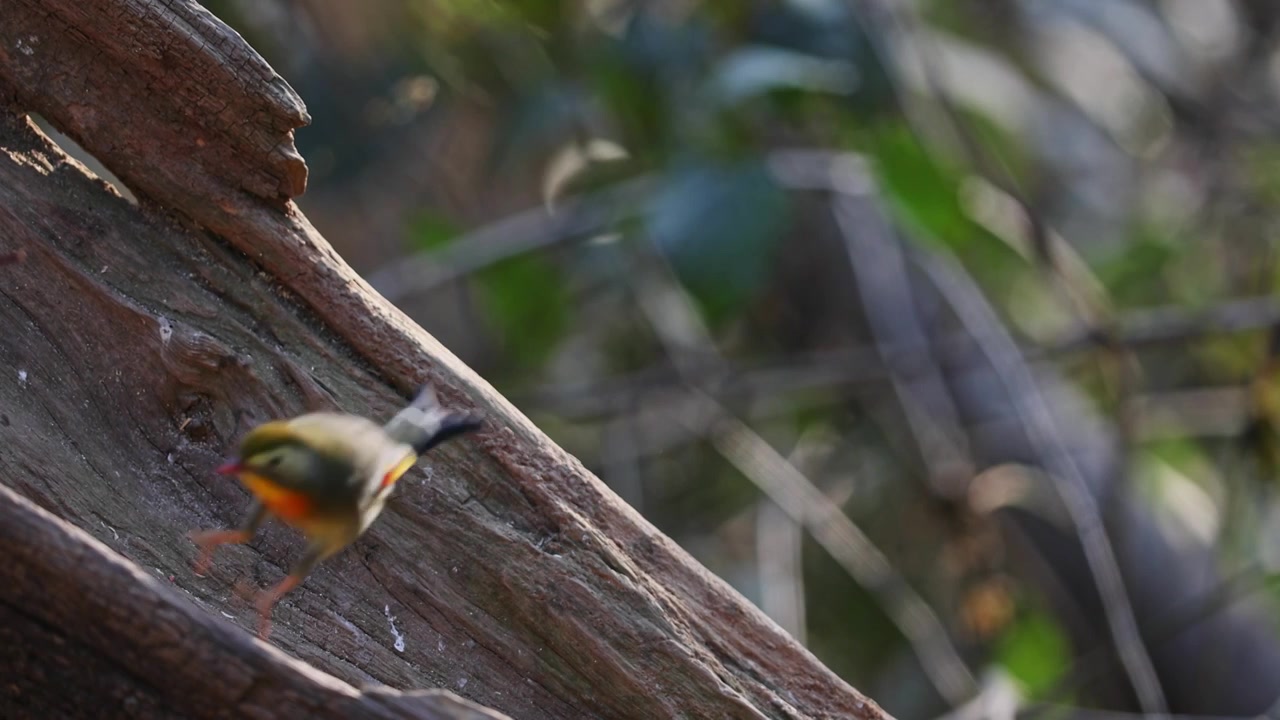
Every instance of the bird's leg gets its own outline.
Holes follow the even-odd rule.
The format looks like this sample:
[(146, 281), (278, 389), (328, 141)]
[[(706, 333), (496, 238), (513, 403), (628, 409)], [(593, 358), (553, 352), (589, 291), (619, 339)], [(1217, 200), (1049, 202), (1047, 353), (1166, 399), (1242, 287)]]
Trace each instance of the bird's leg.
[(270, 590), (261, 594), (256, 604), (259, 614), (258, 637), (264, 641), (268, 638), (271, 628), (271, 616), (274, 606), (281, 597), (298, 585), (301, 581), (300, 577), (291, 574)]
[(237, 530), (215, 530), (193, 531), (188, 535), (197, 545), (201, 551), (195, 562), (194, 572), (201, 577), (206, 573), (211, 563), (214, 550), (221, 545), (231, 543), (243, 543), (250, 540), (265, 518), (266, 509), (260, 501), (255, 500), (251, 506), (248, 515)]
[(324, 549), (313, 543), (290, 571), (289, 575), (274, 587), (260, 595), (256, 604), (260, 616), (259, 620), (258, 637), (265, 641), (270, 633), (272, 612), (275, 605), (282, 597), (297, 586), (311, 571), (319, 560), (325, 556)]

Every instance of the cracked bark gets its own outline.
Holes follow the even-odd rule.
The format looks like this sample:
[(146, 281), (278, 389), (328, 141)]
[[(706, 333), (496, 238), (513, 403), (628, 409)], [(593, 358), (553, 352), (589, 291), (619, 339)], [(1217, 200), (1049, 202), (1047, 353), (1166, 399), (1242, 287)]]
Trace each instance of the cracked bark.
[[(292, 131), (308, 120), (301, 100), (236, 34), (190, 0), (0, 0), (0, 251), (24, 250), (27, 261), (0, 269), (0, 397), (0, 481), (45, 511), (6, 492), (0, 495), (0, 547), (8, 560), (0, 570), (0, 607), (5, 643), (0, 715), (87, 714), (109, 706), (143, 716), (288, 716), (300, 712), (364, 712), (374, 717), (484, 717), (448, 696), (402, 690), (439, 687), (517, 717), (882, 717), (880, 711), (621, 502), (436, 341), (383, 301), (338, 258), (289, 200), (304, 190), (306, 168), (292, 145)], [(301, 547), (296, 536), (272, 525), (250, 545), (221, 551), (209, 578), (193, 576), (187, 529), (235, 524), (248, 501), (244, 491), (209, 470), (244, 430), (266, 419), (329, 407), (385, 418), (421, 382), (434, 383), (447, 405), (488, 415), (485, 432), (434, 451), (404, 482), (383, 517), (357, 545), (323, 566), (277, 607), (272, 642), (304, 665), (246, 635), (254, 620), (247, 593), (278, 580)], [(93, 154), (143, 200), (135, 207), (60, 152), (22, 116), (36, 111)], [(398, 652), (388, 616), (406, 643)]]

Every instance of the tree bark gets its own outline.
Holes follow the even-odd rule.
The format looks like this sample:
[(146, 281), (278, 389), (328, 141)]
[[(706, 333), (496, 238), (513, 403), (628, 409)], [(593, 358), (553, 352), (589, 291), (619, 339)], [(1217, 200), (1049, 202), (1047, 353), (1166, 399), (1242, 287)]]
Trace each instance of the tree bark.
[[(313, 718), (414, 718), (450, 720), (498, 720), (505, 717), (438, 690), (417, 694), (375, 689), (363, 693), (239, 632), (231, 632), (208, 612), (178, 598), (156, 579), (89, 536), (0, 486), (0, 539), (7, 554), (0, 572), (5, 587), (0, 605), (0, 669), (11, 681), (5, 689), (4, 716), (67, 718), (196, 716), (263, 717), (304, 715)], [(146, 618), (143, 627), (133, 619)]]
[[(308, 120), (297, 95), (232, 31), (190, 0), (0, 0), (0, 252), (26, 250), (27, 262), (0, 267), (0, 361), (0, 480), (57, 518), (0, 494), (0, 547), (6, 557), (0, 599), (6, 638), (4, 715), (116, 707), (144, 716), (270, 716), (366, 710), (374, 717), (485, 717), (444, 695), (411, 696), (350, 686), (381, 683), (396, 688), (443, 688), (516, 717), (880, 718), (882, 712), (621, 502), (467, 367), (373, 292), (319, 237), (290, 200), (305, 188), (306, 167), (292, 145), (292, 131)], [(277, 607), (272, 642), (317, 670), (308, 669), (244, 634), (255, 618), (246, 594), (277, 581), (301, 549), (296, 537), (273, 526), (248, 546), (221, 550), (209, 578), (193, 576), (187, 530), (238, 523), (249, 496), (209, 470), (242, 433), (260, 421), (328, 407), (384, 418), (423, 381), (435, 385), (446, 405), (487, 415), (486, 431), (433, 452), (404, 483), (384, 515), (357, 545), (325, 564)], [(21, 116), (37, 112), (103, 162), (142, 200), (134, 207), (65, 156)]]

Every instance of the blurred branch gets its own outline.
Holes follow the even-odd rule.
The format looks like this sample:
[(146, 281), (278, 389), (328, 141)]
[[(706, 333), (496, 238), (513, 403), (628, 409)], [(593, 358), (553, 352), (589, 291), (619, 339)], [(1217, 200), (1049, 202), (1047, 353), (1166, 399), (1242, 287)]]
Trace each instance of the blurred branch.
[[(1044, 470), (1059, 481), (1055, 483), (1071, 516), (1105, 607), (1108, 625), (1127, 674), (1146, 713), (1166, 715), (1164, 695), (1142, 639), (1118, 563), (1096, 501), (1079, 466), (1062, 441), (1049, 408), (1019, 348), (970, 277), (958, 267), (935, 256), (920, 255), (918, 261), (997, 372), (1025, 425)], [(791, 156), (793, 161), (807, 160), (816, 164), (805, 176), (817, 178), (826, 172), (829, 193), (863, 202), (874, 193), (874, 183), (857, 158), (845, 154), (805, 152)], [(845, 234), (865, 236), (885, 233), (874, 226), (854, 225), (857, 220), (874, 222), (878, 216), (842, 202), (836, 213), (846, 213)], [(876, 272), (884, 272), (883, 264), (876, 263)]]
[[(1074, 252), (1073, 247), (1052, 231), (1030, 195), (1021, 188), (1017, 177), (1004, 159), (989, 150), (980, 133), (976, 132), (949, 92), (941, 70), (945, 63), (937, 37), (930, 32), (914, 4), (890, 0), (869, 3), (858, 1), (851, 3), (854, 11), (877, 39), (876, 49), (884, 63), (891, 66), (908, 53), (914, 55), (924, 86), (914, 93), (899, 79), (894, 87), (905, 114), (919, 130), (932, 129), (937, 132), (918, 132), (919, 137), (949, 136), (959, 147), (977, 173), (1013, 201), (1025, 222), (1025, 244), (1037, 267), (1041, 268), (1083, 326), (1099, 327), (1107, 313), (1105, 304), (1097, 292), (1098, 284), (1084, 275), (1088, 268), (1081, 262), (1065, 263), (1065, 254)], [(923, 104), (931, 104), (932, 115), (941, 119), (938, 123), (921, 122), (923, 116), (917, 110)], [(893, 51), (895, 44), (902, 49), (897, 59)]]
[[(685, 409), (678, 389), (684, 387), (678, 375), (660, 384), (650, 381), (652, 375), (668, 376), (669, 366), (591, 383), (544, 387), (531, 394), (512, 400), (527, 412), (546, 412), (574, 422), (618, 419), (654, 407), (650, 418), (638, 420), (633, 431), (638, 438), (633, 449), (638, 458), (662, 453), (685, 443), (673, 437), (664, 418)], [(1192, 437), (1235, 438), (1250, 421), (1249, 392), (1242, 386), (1224, 386), (1144, 395), (1135, 398), (1134, 415), (1138, 441), (1145, 442)], [(723, 401), (733, 403), (750, 399), (749, 418), (753, 421), (806, 409), (840, 406), (853, 398), (872, 403), (890, 392), (883, 376), (874, 379), (830, 377), (804, 378), (806, 365), (799, 361), (787, 374), (795, 383), (773, 385), (757, 382), (750, 370), (733, 374), (722, 383), (716, 383), (717, 376), (708, 373), (710, 380), (696, 382)], [(643, 404), (631, 404), (627, 397), (644, 396)], [(826, 363), (813, 365), (821, 374)]]
[(952, 262), (936, 254), (918, 256), (918, 261), (996, 371), (1025, 428), (1044, 470), (1058, 480), (1055, 484), (1070, 515), (1102, 599), (1108, 625), (1125, 670), (1147, 714), (1162, 716), (1167, 714), (1163, 691), (1140, 633), (1113, 547), (1107, 534), (1098, 505), (1076, 460), (1062, 440), (1049, 406), (1021, 352), (971, 278)]
[[(1027, 362), (1039, 363), (1090, 350), (1108, 343), (1118, 343), (1134, 349), (1189, 342), (1209, 337), (1258, 331), (1280, 322), (1280, 297), (1261, 297), (1227, 301), (1201, 310), (1172, 306), (1120, 313), (1114, 331), (1104, 335), (1085, 328), (1039, 346), (1021, 346)], [(722, 362), (692, 363), (683, 368), (684, 377), (714, 390), (717, 397), (789, 395), (798, 393), (856, 387), (867, 391), (879, 388), (890, 376), (874, 347), (853, 348), (754, 362), (737, 362), (730, 367)], [(632, 395), (677, 387), (682, 381), (681, 373), (667, 365), (656, 365), (634, 372), (593, 381), (540, 387), (516, 398), (517, 404), (580, 419), (623, 413), (630, 407)], [(1155, 407), (1148, 401), (1136, 406), (1141, 437), (1149, 436), (1145, 411)], [(933, 344), (941, 349), (968, 338), (934, 338)], [(897, 359), (914, 363), (912, 354), (901, 354)], [(1210, 423), (1205, 432), (1216, 433), (1218, 425)], [(1212, 392), (1237, 393), (1237, 387)], [(1235, 409), (1239, 403), (1231, 402), (1228, 406)]]
[[(892, 3), (884, 10), (882, 25), (893, 25), (903, 37), (903, 46), (914, 51), (923, 73), (925, 91), (936, 105), (973, 168), (1008, 197), (1022, 216), (1025, 233), (1023, 240), (1030, 248), (1034, 264), (1044, 277), (1049, 287), (1080, 326), (1101, 337), (1111, 337), (1114, 324), (1112, 306), (1101, 285), (1089, 272), (1088, 266), (1081, 262), (1069, 262), (1067, 258), (1075, 258), (1073, 247), (1054, 232), (1006, 162), (984, 142), (949, 93), (941, 74), (942, 61), (937, 39), (926, 30), (916, 8), (909, 3)], [(1100, 377), (1109, 388), (1114, 401), (1121, 448), (1127, 453), (1137, 437), (1134, 398), (1140, 375), (1140, 366), (1128, 346), (1119, 342), (1106, 342), (1100, 345), (1104, 352), (1094, 356)], [(1163, 698), (1145, 695), (1142, 689), (1137, 689), (1143, 709), (1153, 711), (1163, 706)]]
[[(685, 359), (680, 369), (658, 368), (600, 384), (579, 386), (540, 395), (553, 403), (567, 403), (594, 413), (620, 412), (614, 392), (633, 392), (636, 386), (676, 385), (683, 381), (700, 386), (716, 385), (716, 392), (780, 393), (850, 384), (875, 384), (884, 380), (886, 372), (875, 351), (869, 348), (805, 360), (788, 360), (736, 371), (717, 358)], [(1228, 301), (1206, 309), (1168, 307), (1134, 311), (1116, 317), (1111, 329), (1082, 328), (1042, 348), (1018, 348), (987, 306), (982, 310), (1008, 347), (989, 348), (989, 340), (975, 335), (995, 364), (1004, 369), (1014, 367), (1029, 378), (1004, 376), (1012, 395), (1030, 378), (1027, 364), (1035, 358), (1084, 351), (1095, 347), (1156, 345), (1193, 340), (1214, 335), (1263, 329), (1280, 321), (1280, 300), (1266, 296)], [(457, 242), (459, 261), (444, 275), (428, 275), (424, 287), (507, 258), (605, 229), (611, 215), (581, 210), (600, 196), (589, 196), (571, 202), (564, 213), (578, 212), (578, 223), (539, 209), (470, 234)], [(768, 158), (778, 182), (792, 190), (846, 190), (850, 188), (818, 160), (836, 156), (826, 151), (777, 151)], [(1028, 421), (1046, 468), (1059, 479), (1063, 494), (1077, 492), (1067, 488), (1081, 483), (1060, 469), (1071, 464), (1050, 429)], [(1126, 670), (1134, 684), (1134, 651), (1120, 644), (1132, 619), (1115, 618), (1125, 610), (1117, 608), (1115, 590), (1124, 591), (1121, 578), (1095, 578), (1106, 600), (1107, 618), (1126, 663)], [(1107, 538), (1099, 520), (1087, 517), (1098, 512), (1092, 498), (1083, 508), (1077, 500), (1072, 506), (1085, 517), (1085, 525), (1077, 528), (1096, 573), (1099, 562), (1106, 564), (1107, 551), (1096, 546)], [(1021, 398), (1020, 416), (1033, 417), (1045, 400)], [(483, 246), (482, 251), (469, 255), (464, 250), (471, 238)], [(934, 343), (944, 345), (952, 340), (942, 338)], [(908, 353), (897, 360), (912, 360)], [(856, 367), (839, 367), (849, 361)]]
[[(996, 366), (1026, 425), (1046, 471), (1060, 480), (1057, 485), (1075, 525), (1104, 602), (1108, 623), (1126, 670), (1143, 707), (1150, 713), (1162, 714), (1166, 705), (1150, 658), (1142, 643), (1134, 613), (1096, 502), (1081, 471), (1061, 441), (1052, 416), (1019, 349), (970, 278), (959, 269), (932, 258), (923, 258), (921, 263), (992, 364)], [(831, 193), (861, 200), (871, 195), (874, 185), (870, 177), (846, 155), (794, 155), (793, 160), (808, 159), (825, 165)], [(851, 238), (884, 235), (873, 224), (869, 231), (865, 222), (875, 220), (877, 216), (853, 205), (837, 205), (837, 218), (845, 212), (845, 234)], [(875, 263), (877, 273), (884, 272), (884, 263)], [(818, 171), (811, 171), (808, 176), (819, 177)]]
[(756, 550), (760, 588), (761, 609), (798, 641), (807, 645), (806, 636), (805, 592), (802, 557), (804, 527), (768, 497), (756, 505)]
[(617, 218), (618, 213), (627, 213), (648, 195), (651, 183), (648, 178), (642, 177), (610, 187), (594, 194), (568, 199), (554, 212), (548, 207), (539, 207), (522, 212), (458, 237), (442, 249), (408, 256), (369, 274), (367, 281), (391, 302), (399, 302), (411, 295), (424, 292), (507, 259), (600, 232)]
[[(653, 178), (640, 177), (603, 191), (566, 199), (558, 209), (536, 207), (473, 230), (450, 242), (446, 248), (417, 253), (371, 273), (366, 279), (392, 302), (426, 291), (522, 254), (539, 251), (607, 230), (612, 222), (635, 212), (634, 208), (647, 198), (653, 187)], [(1069, 354), (1112, 345), (1130, 347), (1183, 342), (1217, 335), (1253, 331), (1280, 324), (1280, 297), (1261, 296), (1228, 301), (1201, 309), (1171, 306), (1129, 311), (1116, 315), (1109, 329), (1084, 326), (1040, 348), (1024, 348), (1028, 357)], [(834, 182), (826, 164), (836, 155), (832, 150), (775, 150), (766, 157), (772, 174), (778, 182), (790, 191), (831, 191)], [(818, 372), (830, 377), (843, 374), (837, 368), (846, 361), (834, 353), (817, 359), (814, 364), (787, 361), (763, 370), (767, 373)], [(882, 366), (876, 371), (878, 352), (874, 348), (852, 350), (850, 360), (859, 367), (844, 382), (879, 382), (887, 377)], [(625, 383), (674, 380), (674, 372), (663, 370), (648, 378), (630, 378)]]
[(680, 369), (667, 365), (657, 365), (634, 372), (592, 381), (541, 387), (513, 400), (521, 407), (529, 406), (577, 419), (605, 416), (628, 412), (636, 395), (647, 394), (693, 383), (722, 398), (785, 396), (814, 391), (823, 391), (858, 386), (867, 389), (880, 387), (888, 379), (877, 353), (871, 348), (856, 348), (773, 360), (730, 364), (722, 360), (686, 361)]
[[(800, 642), (807, 644), (806, 637), (807, 633), (803, 563), (803, 536), (805, 528), (772, 499), (766, 497), (756, 504), (756, 538), (760, 583), (761, 608)], [(830, 443), (822, 443), (813, 432), (802, 434), (786, 460), (799, 469), (815, 461), (815, 454), (831, 451)], [(824, 497), (831, 497), (824, 491)]]
[(642, 455), (637, 446), (637, 425), (633, 408), (632, 412), (619, 413), (605, 424), (601, 441), (602, 473), (604, 481), (628, 504), (643, 515), (644, 509), (643, 477), (639, 462)]
[[(1153, 648), (1177, 639), (1181, 634), (1255, 593), (1277, 587), (1280, 577), (1265, 575), (1258, 566), (1253, 566), (1242, 571), (1220, 583), (1210, 591), (1184, 602), (1152, 623), (1146, 635), (1148, 644)], [(1104, 648), (1096, 648), (1075, 660), (1070, 671), (1056, 681), (1053, 687), (1042, 696), (1045, 700), (1064, 699), (1114, 670), (1114, 660)], [(1044, 706), (1044, 715), (1029, 710), (1027, 714), (1036, 717), (1052, 717), (1052, 706)]]
[(1129, 311), (1116, 317), (1113, 331), (1104, 332), (1094, 328), (1085, 328), (1054, 341), (1046, 350), (1053, 354), (1073, 353), (1093, 347), (1104, 346), (1113, 343), (1130, 347), (1184, 342), (1212, 336), (1266, 329), (1280, 323), (1280, 298), (1273, 296), (1260, 296), (1229, 301), (1199, 309), (1174, 306)]
[(959, 704), (974, 693), (976, 687), (971, 674), (952, 644), (941, 620), (859, 528), (812, 483), (761, 437), (726, 411), (710, 397), (704, 395), (705, 411), (714, 417), (710, 437), (715, 448), (732, 464), (809, 532), (814, 539), (861, 585), (875, 596), (915, 650), (926, 673), (942, 697), (952, 705)]
[(860, 162), (851, 157), (832, 159), (811, 158), (825, 165), (833, 182), (832, 211), (843, 240), (863, 303), (863, 311), (869, 323), (878, 350), (928, 470), (931, 488), (940, 496), (953, 500), (963, 497), (974, 471), (959, 416), (950, 396), (943, 374), (930, 350), (929, 336), (921, 324), (903, 253), (889, 223), (874, 199), (870, 177)]
[[(671, 423), (670, 418), (696, 412), (696, 406), (687, 396), (687, 384), (646, 394), (643, 402), (637, 404), (633, 413), (621, 413), (621, 418), (630, 415), (634, 434), (626, 451), (635, 454), (629, 458), (615, 457), (614, 461), (638, 462), (644, 459), (670, 453), (702, 439), (702, 434), (692, 434), (677, 424)], [(739, 417), (752, 423), (771, 420), (780, 417), (793, 417), (796, 412), (818, 409), (828, 409), (846, 402), (844, 396), (824, 395), (810, 399), (781, 396), (760, 398), (747, 406), (736, 409)], [(709, 391), (705, 386), (699, 386), (724, 402), (734, 406), (736, 399)], [(613, 448), (611, 452), (621, 453), (622, 448)], [(609, 423), (619, 417), (603, 419)]]
[[(1148, 714), (1130, 713), (1115, 711), (1082, 708), (1062, 705), (1034, 704), (1023, 708), (1018, 714), (1018, 718), (1037, 717), (1049, 717), (1055, 720), (1140, 720), (1151, 716)], [(1193, 715), (1164, 715), (1166, 720), (1260, 720), (1260, 716), (1226, 716), (1197, 714)]]
[[(690, 382), (690, 400), (696, 411), (677, 416), (691, 431), (708, 435), (714, 448), (799, 524), (863, 587), (872, 593), (909, 642), (941, 697), (954, 707), (975, 693), (977, 684), (953, 645), (941, 620), (859, 528), (807, 478), (769, 444), (710, 395)], [(651, 273), (640, 272), (632, 279), (638, 302), (678, 369), (683, 369), (689, 358), (718, 357), (715, 345), (688, 298), (657, 257)]]
[(993, 669), (984, 674), (980, 691), (972, 698), (962, 705), (939, 717), (934, 720), (1015, 720), (1021, 699), (1021, 693), (1016, 682), (1000, 669)]
[(1277, 429), (1280, 425), (1280, 404), (1276, 400), (1275, 383), (1280, 373), (1280, 322), (1271, 326), (1264, 353), (1249, 385), (1247, 400), (1247, 421), (1241, 425), (1236, 441), (1246, 454), (1252, 455), (1256, 460), (1258, 469), (1264, 477), (1275, 477), (1280, 466), (1280, 453), (1276, 444)]
[(1248, 389), (1240, 386), (1198, 388), (1146, 395), (1135, 398), (1134, 407), (1135, 425), (1142, 441), (1196, 437), (1238, 438), (1243, 430), (1249, 426), (1251, 408)]

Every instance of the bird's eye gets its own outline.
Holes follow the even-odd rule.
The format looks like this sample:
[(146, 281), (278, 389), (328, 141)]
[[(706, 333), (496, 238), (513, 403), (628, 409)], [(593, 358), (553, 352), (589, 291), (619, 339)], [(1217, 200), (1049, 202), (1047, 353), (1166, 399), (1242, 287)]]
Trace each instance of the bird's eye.
[(277, 455), (270, 458), (267, 462), (267, 467), (273, 468), (278, 466), (281, 463), (282, 457)]

